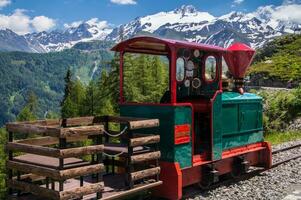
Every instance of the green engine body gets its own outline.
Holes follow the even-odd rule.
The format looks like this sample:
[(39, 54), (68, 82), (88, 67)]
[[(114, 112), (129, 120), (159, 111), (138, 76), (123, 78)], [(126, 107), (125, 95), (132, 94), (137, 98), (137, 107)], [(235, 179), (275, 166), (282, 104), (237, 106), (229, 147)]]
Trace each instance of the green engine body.
[[(242, 95), (234, 92), (224, 92), (217, 95), (215, 99), (212, 103), (212, 109), (208, 115), (210, 116), (210, 128), (208, 133), (203, 133), (201, 127), (197, 127), (199, 123), (194, 122), (195, 126), (193, 128), (193, 111), (190, 105), (183, 105), (133, 104), (124, 104), (120, 105), (120, 115), (125, 116), (147, 118), (156, 118), (160, 120), (160, 124), (159, 129), (150, 130), (154, 133), (160, 133), (161, 141), (160, 140), (161, 160), (169, 162), (178, 162), (181, 168), (192, 167), (192, 157), (196, 151), (191, 148), (202, 148), (192, 144), (196, 142), (192, 138), (198, 138), (197, 135), (204, 134), (212, 134), (212, 145), (209, 153), (212, 154), (211, 160), (218, 160), (222, 158), (222, 152), (225, 150), (250, 144), (263, 141), (262, 108), (262, 98), (254, 94), (246, 93)], [(175, 125), (180, 125), (182, 124), (190, 124), (192, 128), (190, 134), (191, 138), (190, 142), (182, 144), (174, 144), (175, 138)], [(195, 137), (192, 137), (192, 129), (194, 130)]]

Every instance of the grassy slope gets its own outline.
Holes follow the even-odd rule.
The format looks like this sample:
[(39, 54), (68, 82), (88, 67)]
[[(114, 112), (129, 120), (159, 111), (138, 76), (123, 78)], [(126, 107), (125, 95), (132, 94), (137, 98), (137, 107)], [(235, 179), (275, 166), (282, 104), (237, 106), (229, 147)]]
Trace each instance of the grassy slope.
[(301, 80), (301, 35), (299, 34), (297, 35), (288, 35), (280, 37), (270, 42), (261, 49), (257, 50), (257, 54), (254, 61), (254, 64), (250, 67), (248, 72), (250, 75), (258, 73), (262, 73), (266, 75), (267, 78), (272, 77), (285, 81), (287, 81), (291, 79), (296, 80)]
[(282, 132), (284, 133), (275, 132), (269, 133), (265, 135), (265, 140), (270, 142), (273, 146), (274, 145), (286, 142), (291, 141), (301, 140), (301, 131), (297, 132)]

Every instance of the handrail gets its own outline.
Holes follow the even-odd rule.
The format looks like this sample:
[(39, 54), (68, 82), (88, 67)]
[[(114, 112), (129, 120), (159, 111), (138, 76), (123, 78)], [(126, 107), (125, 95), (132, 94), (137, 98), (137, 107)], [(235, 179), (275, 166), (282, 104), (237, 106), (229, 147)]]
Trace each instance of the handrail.
[(111, 134), (105, 130), (103, 130), (104, 133), (111, 137), (118, 137), (125, 133), (125, 132), (128, 128), (126, 125), (125, 128), (119, 133), (115, 135), (113, 134)]

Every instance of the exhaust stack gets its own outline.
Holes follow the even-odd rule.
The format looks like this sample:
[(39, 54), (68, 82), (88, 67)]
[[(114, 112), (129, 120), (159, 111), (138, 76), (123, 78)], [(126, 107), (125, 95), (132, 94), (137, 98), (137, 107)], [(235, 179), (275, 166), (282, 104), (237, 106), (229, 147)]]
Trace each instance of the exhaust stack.
[(243, 80), (245, 76), (247, 69), (250, 65), (253, 59), (255, 54), (255, 50), (246, 45), (242, 43), (235, 43), (228, 48), (226, 53), (224, 57), (229, 69), (229, 70), (233, 76), (236, 90), (237, 91), (241, 94), (243, 94), (244, 93), (243, 88), (244, 81)]

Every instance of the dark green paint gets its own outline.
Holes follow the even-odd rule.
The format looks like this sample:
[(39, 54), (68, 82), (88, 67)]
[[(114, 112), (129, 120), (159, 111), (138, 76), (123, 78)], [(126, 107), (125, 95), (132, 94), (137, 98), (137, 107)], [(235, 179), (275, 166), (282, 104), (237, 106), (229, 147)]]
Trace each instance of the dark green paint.
[(246, 93), (242, 95), (232, 92), (224, 92), (222, 95), (222, 116), (221, 120), (222, 124), (222, 146), (223, 150), (249, 144), (258, 142), (263, 141), (263, 137), (262, 110), (262, 98), (254, 94)]
[[(137, 117), (148, 118), (155, 118), (160, 120), (160, 125), (158, 130), (150, 130), (153, 131), (157, 131), (160, 135), (161, 139), (160, 144), (161, 156), (161, 160), (172, 162), (177, 162), (180, 164), (181, 168), (190, 167), (192, 158), (191, 142), (189, 143), (177, 145), (174, 144), (174, 126), (182, 124), (191, 124), (192, 122), (191, 115), (192, 117), (191, 109), (190, 107), (182, 106), (168, 106), (146, 105), (120, 105), (120, 115), (123, 116)], [(144, 130), (142, 133), (146, 133)]]
[(213, 128), (212, 126), (213, 140), (213, 160), (216, 160), (221, 159), (222, 155), (222, 138), (222, 123), (221, 119), (222, 117), (222, 95), (220, 94), (218, 94), (215, 99), (213, 103), (212, 110), (212, 122)]

